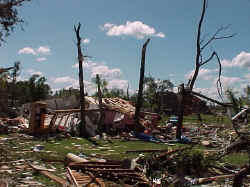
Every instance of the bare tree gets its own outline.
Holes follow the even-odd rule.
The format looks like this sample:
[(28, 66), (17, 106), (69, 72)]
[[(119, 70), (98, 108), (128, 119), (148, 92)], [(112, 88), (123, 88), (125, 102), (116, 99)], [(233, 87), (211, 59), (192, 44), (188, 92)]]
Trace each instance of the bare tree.
[[(216, 58), (217, 61), (219, 66), (219, 73), (217, 82), (217, 86), (218, 92), (221, 98), (222, 98), (221, 93), (222, 95), (222, 86), (220, 81), (221, 71), (221, 62), (219, 57), (216, 51), (214, 51), (210, 54), (208, 58), (205, 59), (203, 58), (205, 49), (214, 41), (224, 39), (231, 38), (236, 35), (235, 34), (229, 35), (221, 35), (221, 31), (222, 32), (228, 29), (230, 25), (226, 26), (222, 26), (216, 30), (216, 31), (211, 37), (207, 39), (204, 36), (203, 40), (201, 37), (202, 31), (202, 26), (205, 16), (208, 5), (208, 0), (203, 0), (203, 3), (201, 16), (199, 21), (197, 34), (196, 45), (195, 71), (193, 75), (187, 86), (189, 90), (185, 90), (184, 84), (183, 86), (182, 84), (179, 90), (179, 98), (180, 96), (179, 107), (178, 118), (179, 118), (178, 122), (178, 126), (176, 132), (176, 138), (180, 139), (181, 137), (181, 131), (184, 112), (183, 109), (185, 101), (192, 90), (199, 73), (200, 68), (204, 65), (208, 63), (215, 58)], [(197, 114), (201, 122), (202, 120), (200, 114)]]
[(142, 50), (141, 63), (140, 74), (139, 89), (137, 99), (135, 115), (135, 121), (138, 125), (139, 121), (139, 115), (140, 109), (142, 105), (142, 96), (143, 88), (144, 78), (145, 64), (145, 60), (146, 48), (148, 44), (150, 41), (150, 39), (146, 39), (148, 40), (144, 43)]
[[(208, 0), (203, 0), (203, 2), (202, 13), (199, 21), (198, 28), (196, 43), (196, 51), (195, 66), (195, 70), (191, 80), (190, 79), (189, 85), (188, 85), (191, 90), (193, 89), (195, 82), (199, 73), (200, 67), (206, 64), (212, 60), (215, 57), (218, 62), (219, 66), (219, 76), (217, 81), (217, 85), (218, 89), (219, 87), (221, 88), (220, 78), (221, 72), (221, 64), (220, 59), (216, 51), (213, 51), (207, 59), (204, 59), (203, 57), (203, 53), (204, 51), (213, 41), (218, 40), (230, 38), (231, 38), (236, 35), (235, 34), (229, 35), (220, 35), (221, 33), (222, 32), (228, 29), (230, 25), (226, 26), (222, 26), (218, 29), (216, 31), (210, 38), (206, 40), (205, 38), (201, 39), (202, 26), (206, 12), (208, 3)], [(219, 94), (221, 93), (220, 91)]]
[(100, 113), (100, 118), (98, 123), (98, 127), (99, 133), (102, 133), (104, 129), (103, 125), (103, 121), (105, 118), (105, 114), (102, 102), (102, 96), (103, 98), (101, 88), (101, 82), (99, 74), (96, 74), (96, 82), (98, 90), (97, 94), (98, 96), (99, 105)]
[(74, 30), (76, 35), (77, 41), (78, 54), (79, 70), (79, 76), (80, 94), (80, 113), (81, 117), (80, 132), (80, 136), (88, 136), (87, 132), (86, 131), (85, 111), (85, 100), (84, 95), (85, 97), (84, 91), (83, 74), (83, 69), (82, 64), (84, 61), (84, 57), (82, 53), (81, 46), (81, 41), (80, 32), (81, 24), (79, 23), (77, 27), (75, 26), (74, 25)]

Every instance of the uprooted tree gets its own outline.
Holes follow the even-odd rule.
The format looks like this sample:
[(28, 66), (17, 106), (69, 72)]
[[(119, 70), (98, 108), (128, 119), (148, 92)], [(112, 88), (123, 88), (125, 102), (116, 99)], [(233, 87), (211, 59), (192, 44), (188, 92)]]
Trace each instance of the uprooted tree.
[(218, 76), (217, 85), (219, 95), (221, 96), (222, 90), (222, 86), (220, 81), (221, 71), (221, 62), (219, 56), (216, 51), (214, 51), (206, 58), (204, 58), (205, 50), (206, 52), (207, 47), (211, 45), (214, 41), (219, 40), (230, 38), (231, 38), (236, 35), (235, 34), (227, 35), (222, 35), (221, 33), (229, 28), (229, 24), (228, 26), (222, 26), (216, 30), (214, 34), (207, 39), (204, 36), (202, 39), (202, 27), (208, 6), (208, 0), (203, 0), (202, 12), (201, 15), (198, 26), (196, 42), (196, 51), (195, 64), (195, 68), (194, 73), (192, 77), (189, 81), (187, 87), (181, 86), (179, 90), (180, 99), (179, 108), (179, 125), (177, 128), (177, 138), (181, 138), (182, 121), (184, 113), (183, 108), (184, 105), (189, 94), (193, 89), (195, 82), (197, 79), (200, 69), (202, 66), (207, 64), (213, 60), (214, 58), (217, 60), (219, 68), (218, 72)]

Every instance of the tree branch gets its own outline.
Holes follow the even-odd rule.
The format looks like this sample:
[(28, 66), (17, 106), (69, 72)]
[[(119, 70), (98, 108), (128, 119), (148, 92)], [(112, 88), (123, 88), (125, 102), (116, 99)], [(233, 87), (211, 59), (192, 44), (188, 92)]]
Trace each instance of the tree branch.
[(200, 65), (201, 66), (207, 63), (213, 59), (213, 58), (216, 54), (216, 52), (213, 52), (209, 58), (203, 62), (201, 60)]
[(222, 92), (223, 93), (221, 81), (220, 77), (221, 79), (221, 72), (222, 68), (220, 59), (217, 53), (215, 51), (214, 53), (217, 59), (217, 61), (219, 65), (219, 72), (218, 79), (216, 85), (217, 83), (217, 90), (219, 95), (223, 102)]
[(201, 29), (204, 18), (206, 12), (206, 8), (207, 0), (204, 0), (203, 5), (202, 13), (199, 23), (198, 28), (197, 39), (196, 43), (197, 47), (196, 45), (197, 49), (196, 62), (196, 64), (199, 64), (199, 58), (201, 50), (200, 45)]
[(199, 22), (198, 29), (196, 44), (196, 66), (194, 74), (191, 81), (190, 82), (190, 89), (192, 90), (197, 77), (199, 72), (200, 64), (200, 56), (201, 52), (200, 45), (201, 29), (204, 18), (206, 12), (207, 4), (207, 0), (203, 0), (203, 5), (201, 17)]
[(203, 51), (212, 41), (217, 40), (231, 38), (235, 36), (237, 34), (235, 33), (231, 35), (225, 36), (219, 36), (221, 37), (217, 36), (217, 35), (224, 30), (228, 29), (230, 25), (227, 26), (223, 27), (223, 26), (218, 29), (217, 30), (211, 38), (202, 46), (200, 50)]

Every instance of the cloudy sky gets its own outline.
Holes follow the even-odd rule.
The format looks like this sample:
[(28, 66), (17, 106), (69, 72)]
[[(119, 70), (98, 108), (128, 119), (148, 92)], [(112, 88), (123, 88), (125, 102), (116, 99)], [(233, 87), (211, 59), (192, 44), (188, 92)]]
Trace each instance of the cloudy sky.
[[(146, 74), (161, 79), (170, 79), (176, 85), (187, 82), (191, 75), (194, 67), (197, 26), (201, 12), (202, 0), (160, 0), (154, 1), (140, 0), (46, 0), (34, 0), (20, 8), (20, 14), (25, 21), (23, 25), (24, 31), (18, 27), (1, 47), (0, 54), (1, 62), (0, 66), (6, 67), (11, 65), (16, 61), (21, 61), (22, 66), (21, 79), (26, 79), (33, 74), (39, 74), (45, 76), (54, 90), (62, 88), (78, 87), (78, 73), (76, 40), (73, 26), (81, 22), (82, 26), (81, 30), (83, 53), (91, 57), (84, 62), (84, 79), (89, 93), (92, 93), (95, 89), (91, 82), (91, 78), (99, 74), (109, 82), (108, 87), (127, 89), (128, 83), (132, 93), (137, 90), (140, 66), (141, 48), (147, 38), (151, 38), (146, 55)], [(215, 49), (220, 57), (223, 65), (222, 80), (224, 88), (229, 87), (239, 91), (250, 82), (250, 0), (209, 0), (208, 8), (203, 29), (203, 38), (208, 39), (220, 26), (232, 25), (222, 35), (237, 33), (234, 38), (223, 40), (218, 40), (208, 46), (203, 56), (205, 60)], [(218, 69), (217, 61), (213, 60), (202, 68), (195, 86), (198, 91), (211, 96), (216, 94), (215, 83), (217, 79)]]

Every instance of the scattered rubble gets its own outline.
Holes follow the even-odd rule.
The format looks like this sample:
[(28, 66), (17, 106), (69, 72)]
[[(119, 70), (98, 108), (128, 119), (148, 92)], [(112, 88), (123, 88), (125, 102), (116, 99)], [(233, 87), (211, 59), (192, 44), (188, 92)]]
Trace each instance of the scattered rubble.
[[(88, 105), (86, 109), (87, 117), (88, 127), (93, 136), (89, 141), (93, 144), (92, 151), (97, 150), (105, 150), (110, 152), (115, 151), (110, 148), (100, 146), (97, 141), (102, 141), (112, 145), (113, 142), (118, 140), (122, 142), (133, 141), (141, 141), (150, 142), (158, 144), (167, 145), (168, 149), (145, 149), (127, 150), (125, 154), (140, 154), (133, 159), (115, 160), (111, 160), (106, 156), (92, 154), (87, 156), (82, 153), (78, 155), (71, 153), (66, 154), (65, 160), (57, 159), (57, 155), (51, 151), (47, 151), (44, 143), (32, 144), (32, 141), (38, 138), (48, 141), (52, 141), (57, 145), (61, 144), (55, 140), (67, 138), (73, 138), (79, 122), (79, 109), (74, 109), (56, 110), (46, 113), (46, 104), (40, 102), (30, 106), (34, 107), (30, 112), (30, 116), (29, 120), (23, 117), (18, 117), (13, 119), (7, 118), (0, 118), (0, 133), (5, 135), (0, 140), (0, 177), (0, 184), (5, 186), (13, 184), (16, 186), (46, 186), (36, 180), (32, 173), (35, 172), (47, 177), (62, 186), (106, 186), (107, 182), (135, 186), (166, 186), (182, 184), (188, 186), (205, 184), (213, 186), (219, 185), (223, 183), (229, 185), (242, 184), (245, 179), (244, 185), (247, 186), (250, 181), (249, 166), (236, 167), (224, 162), (221, 158), (233, 152), (245, 150), (245, 152), (249, 151), (249, 138), (248, 140), (249, 124), (239, 119), (242, 113), (249, 111), (245, 109), (232, 118), (233, 128), (226, 127), (225, 125), (209, 124), (185, 124), (182, 130), (182, 140), (176, 140), (176, 131), (178, 119), (172, 118), (164, 124), (159, 125), (160, 115), (146, 112), (141, 112), (140, 117), (140, 125), (144, 127), (144, 132), (137, 132), (132, 130), (135, 128), (134, 117), (135, 108), (127, 101), (117, 98), (112, 99), (108, 98), (103, 98), (103, 104), (105, 113), (105, 117), (103, 123), (105, 127), (103, 132), (98, 134), (98, 122), (100, 115), (98, 100), (86, 96)], [(38, 160), (34, 160), (21, 156), (32, 153), (56, 155), (52, 158), (42, 158)], [(84, 150), (81, 145), (72, 142), (72, 146), (80, 150)], [(61, 163), (60, 173), (58, 175), (58, 168), (52, 165), (56, 163)], [(177, 143), (187, 143), (182, 147), (175, 146)], [(11, 154), (19, 154), (14, 157)], [(40, 110), (36, 110), (37, 106)]]

